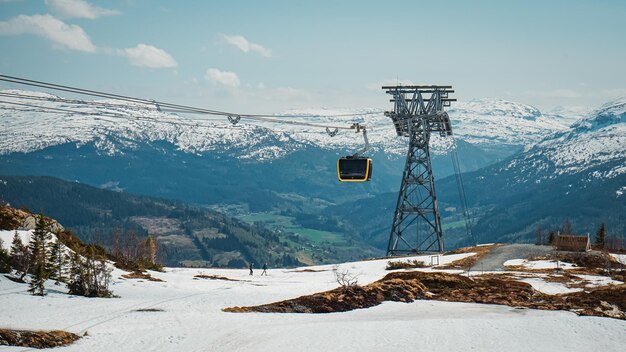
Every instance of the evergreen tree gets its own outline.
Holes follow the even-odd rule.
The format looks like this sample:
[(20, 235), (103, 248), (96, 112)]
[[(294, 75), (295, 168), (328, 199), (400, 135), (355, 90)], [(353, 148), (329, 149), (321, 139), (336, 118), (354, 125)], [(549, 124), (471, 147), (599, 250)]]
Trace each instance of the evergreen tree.
[(29, 291), (34, 295), (45, 296), (45, 290), (44, 283), (49, 276), (48, 267), (49, 269), (47, 252), (48, 228), (46, 223), (42, 215), (38, 215), (37, 222), (29, 246), (32, 257), (32, 268), (33, 268)]
[(19, 234), (16, 229), (13, 238), (10, 250), (11, 264), (13, 268), (18, 271), (22, 271), (21, 265), (21, 257), (23, 253), (23, 248), (24, 246), (22, 242), (21, 238)]
[(64, 269), (67, 264), (66, 256), (64, 253), (64, 247), (59, 238), (59, 234), (57, 234), (55, 238), (50, 247), (50, 251), (48, 261), (48, 271), (50, 274), (50, 278), (55, 279), (55, 284), (58, 285), (62, 281), (64, 281)]
[(595, 243), (597, 248), (600, 249), (604, 249), (606, 240), (606, 230), (605, 223), (602, 223), (599, 228), (596, 234), (595, 239)]
[(92, 297), (111, 297), (112, 293), (108, 289), (111, 279), (111, 274), (112, 270), (105, 260), (97, 257), (95, 247), (90, 244), (86, 251), (82, 251), (82, 255), (75, 251), (70, 257), (70, 275), (67, 286), (71, 294)]
[(69, 279), (67, 285), (70, 294), (85, 295), (86, 290), (85, 284), (87, 280), (86, 275), (86, 270), (82, 262), (82, 259), (78, 251), (74, 251), (70, 256), (70, 260)]
[(556, 237), (555, 239), (555, 234), (552, 230), (551, 232), (550, 230), (548, 238), (548, 242), (550, 245), (554, 245), (554, 244)]
[(8, 251), (3, 248), (3, 242), (1, 238), (0, 241), (0, 273), (9, 273), (11, 270), (11, 264), (10, 266), (11, 259)]
[(32, 263), (31, 257), (31, 253), (28, 247), (24, 245), (19, 234), (16, 229), (13, 239), (9, 255), (11, 259), (11, 265), (16, 271), (17, 275), (20, 275), (19, 280), (21, 281), (24, 279), (25, 275), (29, 273)]

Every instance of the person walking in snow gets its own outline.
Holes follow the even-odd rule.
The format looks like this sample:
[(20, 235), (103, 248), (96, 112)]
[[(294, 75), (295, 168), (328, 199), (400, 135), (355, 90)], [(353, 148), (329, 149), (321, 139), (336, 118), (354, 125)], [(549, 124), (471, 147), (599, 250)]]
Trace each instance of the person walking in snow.
[(248, 275), (253, 275), (253, 263), (250, 263), (249, 266), (250, 274)]
[(267, 263), (264, 263), (263, 268), (262, 266), (263, 271), (261, 275), (262, 277), (263, 275), (267, 276), (267, 271), (266, 273), (267, 267)]

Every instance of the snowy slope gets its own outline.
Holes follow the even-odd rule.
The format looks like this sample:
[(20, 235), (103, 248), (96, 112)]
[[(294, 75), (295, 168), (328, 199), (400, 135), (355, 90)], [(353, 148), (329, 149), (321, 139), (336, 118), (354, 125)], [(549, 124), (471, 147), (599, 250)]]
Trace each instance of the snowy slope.
[(450, 116), (453, 120), (453, 128), (462, 139), (475, 144), (500, 144), (523, 145), (532, 145), (547, 136), (557, 131), (564, 130), (568, 126), (562, 119), (550, 118), (543, 115), (538, 109), (531, 106), (499, 99), (490, 98), (456, 103), (449, 109)]
[[(59, 97), (44, 93), (13, 90), (6, 90), (1, 93), (35, 96), (45, 100), (35, 101), (12, 97), (2, 97), (2, 101), (83, 112), (92, 115), (84, 116), (62, 111), (53, 112), (31, 107), (0, 103), (0, 155), (15, 152), (30, 152), (51, 146), (72, 142), (81, 144), (94, 143), (103, 153), (110, 154), (123, 153), (124, 149), (131, 148), (140, 142), (167, 141), (173, 143), (181, 150), (190, 153), (237, 150), (239, 157), (245, 159), (270, 160), (279, 158), (308, 144), (312, 144), (327, 149), (361, 149), (363, 138), (351, 131), (341, 131), (336, 137), (331, 137), (322, 129), (265, 122), (252, 124), (243, 120), (234, 127), (224, 117), (212, 118), (159, 112), (156, 107), (125, 103), (116, 107), (102, 104), (122, 104), (117, 101), (101, 100), (77, 105), (59, 101)], [(471, 143), (490, 145), (498, 144), (525, 145), (535, 143), (551, 133), (565, 129), (566, 125), (559, 119), (552, 120), (543, 116), (539, 110), (529, 106), (497, 99), (484, 99), (463, 103), (456, 103), (449, 111), (454, 127), (454, 132), (459, 138)], [(314, 123), (348, 126), (356, 122), (369, 126), (368, 136), (374, 150), (381, 150), (396, 155), (404, 155), (406, 146), (406, 139), (396, 137), (390, 120), (378, 109), (307, 109), (287, 111), (276, 116), (291, 120), (298, 120)], [(432, 144), (435, 151), (443, 152), (449, 148), (451, 139), (434, 136)], [(332, 115), (357, 114), (354, 116), (332, 116)], [(294, 119), (288, 115), (303, 115)]]
[[(16, 231), (0, 231), (0, 240), (2, 240), (2, 248), (8, 251), (10, 250), (11, 244), (14, 237)], [(23, 244), (25, 245), (29, 243), (32, 235), (32, 231), (28, 230), (19, 230), (17, 232)]]
[(544, 112), (543, 115), (551, 120), (557, 121), (565, 125), (570, 126), (576, 122), (588, 116), (593, 110), (587, 107), (581, 106), (559, 106)]
[[(11, 247), (14, 236), (16, 232), (20, 238), (22, 244), (28, 246), (31, 240), (33, 234), (33, 230), (11, 230), (13, 231), (0, 230), (0, 239), (2, 243), (2, 248), (9, 252), (10, 252)], [(52, 243), (57, 241), (55, 233), (49, 232), (48, 235), (48, 239), (45, 243)], [(61, 249), (66, 256), (70, 255), (74, 252), (63, 244), (61, 244)]]
[(626, 97), (608, 102), (585, 118), (573, 124), (569, 130), (557, 134), (551, 138), (545, 139), (524, 153), (516, 157), (500, 171), (515, 169), (517, 173), (540, 178), (553, 178), (559, 175), (580, 173), (592, 169), (598, 169), (590, 175), (590, 179), (603, 178), (614, 178), (626, 172)]
[[(65, 296), (63, 287), (49, 285), (50, 294), (44, 298), (28, 295), (24, 286), (0, 276), (0, 327), (31, 329), (63, 329), (80, 334), (89, 333), (75, 344), (58, 351), (362, 351), (577, 351), (620, 351), (626, 342), (626, 321), (605, 318), (579, 317), (570, 312), (517, 309), (504, 306), (431, 301), (418, 301), (411, 303), (387, 302), (373, 308), (330, 314), (228, 313), (221, 311), (224, 307), (268, 303), (337, 287), (331, 266), (308, 267), (319, 272), (299, 272), (295, 270), (269, 269), (269, 276), (248, 275), (247, 270), (167, 268), (165, 273), (150, 273), (166, 282), (153, 282), (120, 279), (121, 271), (115, 271), (112, 289), (120, 298), (106, 299)], [(359, 283), (365, 284), (385, 276), (386, 259), (340, 264), (340, 270), (346, 269), (359, 275)], [(195, 274), (218, 275), (242, 281), (229, 281), (194, 279)], [(471, 254), (441, 257), (442, 264)], [(3, 347), (2, 351), (21, 351), (25, 349)], [(137, 311), (141, 309), (155, 309), (159, 311)]]

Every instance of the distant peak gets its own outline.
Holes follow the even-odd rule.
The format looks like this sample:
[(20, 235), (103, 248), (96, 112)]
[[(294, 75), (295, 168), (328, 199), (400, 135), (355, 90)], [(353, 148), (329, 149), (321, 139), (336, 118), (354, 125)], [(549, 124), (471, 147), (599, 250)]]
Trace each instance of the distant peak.
[(595, 110), (586, 118), (571, 126), (578, 132), (584, 132), (597, 130), (607, 126), (622, 123), (626, 123), (626, 97), (619, 97), (604, 104), (599, 108)]
[(450, 110), (458, 112), (472, 113), (484, 115), (503, 116), (522, 118), (528, 120), (535, 120), (543, 115), (540, 110), (532, 106), (520, 103), (509, 101), (499, 98), (483, 98), (481, 99), (475, 99), (468, 102), (459, 102), (453, 105), (453, 106)]
[(615, 114), (619, 114), (623, 115), (626, 111), (626, 96), (623, 96), (610, 101), (609, 101), (601, 106), (600, 108), (596, 110), (596, 114), (604, 114), (602, 113), (617, 115)]

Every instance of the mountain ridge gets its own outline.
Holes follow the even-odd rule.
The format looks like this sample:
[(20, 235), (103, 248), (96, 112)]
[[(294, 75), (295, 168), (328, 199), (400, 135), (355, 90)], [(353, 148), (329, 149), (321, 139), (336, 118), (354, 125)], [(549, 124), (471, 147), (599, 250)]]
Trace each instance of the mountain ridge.
[[(269, 122), (251, 124), (244, 120), (233, 126), (225, 118), (209, 119), (182, 117), (172, 113), (160, 112), (158, 107), (107, 100), (83, 101), (79, 103), (68, 103), (61, 97), (45, 93), (14, 90), (0, 91), (13, 96), (5, 98), (8, 102), (26, 103), (32, 107), (18, 109), (8, 103), (0, 103), (0, 123), (4, 130), (0, 135), (8, 138), (0, 145), (0, 154), (9, 154), (15, 152), (30, 152), (69, 142), (76, 142), (78, 146), (91, 142), (104, 152), (109, 154), (122, 153), (124, 148), (132, 148), (136, 142), (168, 141), (187, 153), (208, 153), (218, 151), (236, 150), (239, 158), (267, 162), (284, 156), (307, 145), (314, 145), (326, 149), (360, 149), (363, 143), (359, 135), (348, 132), (342, 132), (332, 138), (322, 129), (317, 130), (306, 127)], [(544, 117), (538, 109), (530, 106), (498, 99), (483, 99), (467, 102), (459, 102), (448, 110), (458, 139), (479, 145), (502, 143), (510, 145), (525, 145), (539, 140), (550, 133), (566, 129), (566, 125), (557, 119), (551, 120)], [(354, 122), (369, 126), (368, 136), (373, 150), (383, 151), (396, 156), (402, 156), (405, 152), (406, 141), (396, 136), (390, 120), (378, 109), (365, 108), (361, 109), (305, 109), (291, 110), (275, 115), (292, 121), (349, 126)], [(431, 143), (434, 153), (445, 153), (450, 147), (450, 139), (433, 136)], [(44, 109), (73, 109), (78, 113), (58, 112)], [(31, 101), (26, 98), (32, 96), (43, 100)]]

